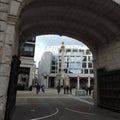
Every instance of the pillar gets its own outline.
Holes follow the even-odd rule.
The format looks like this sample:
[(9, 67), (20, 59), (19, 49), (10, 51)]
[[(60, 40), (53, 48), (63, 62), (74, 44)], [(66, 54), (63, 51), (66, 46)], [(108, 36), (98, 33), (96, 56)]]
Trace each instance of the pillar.
[(80, 79), (78, 75), (77, 80), (77, 88), (79, 91), (80, 87)]
[(47, 74), (46, 84), (46, 88), (48, 88), (48, 86), (49, 76)]
[(33, 66), (30, 67), (29, 80), (28, 86), (29, 88), (32, 84), (33, 78)]
[(90, 87), (90, 76), (88, 76), (88, 83), (87, 87)]

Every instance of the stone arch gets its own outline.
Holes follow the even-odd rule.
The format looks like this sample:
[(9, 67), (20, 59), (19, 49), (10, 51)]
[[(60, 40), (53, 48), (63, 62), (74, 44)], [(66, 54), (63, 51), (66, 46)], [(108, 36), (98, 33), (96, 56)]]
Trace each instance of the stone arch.
[[(75, 38), (82, 41), (88, 45), (93, 52), (94, 58), (95, 74), (96, 76), (96, 70), (103, 67), (109, 70), (114, 70), (120, 68), (119, 60), (120, 62), (120, 20), (119, 22), (120, 17), (119, 12), (120, 8), (119, 5), (110, 0), (91, 0), (93, 1), (87, 0), (60, 0), (56, 2), (56, 0), (46, 0), (46, 2), (43, 0), (6, 0), (1, 2), (0, 3), (1, 7), (2, 5), (1, 12), (2, 16), (0, 20), (1, 25), (0, 30), (1, 37), (0, 42), (0, 50), (1, 48), (0, 57), (0, 72), (1, 82), (0, 89), (2, 90), (0, 94), (1, 98), (0, 99), (0, 119), (3, 120), (4, 118), (5, 109), (7, 94), (10, 72), (10, 66), (12, 55), (17, 54), (19, 43), (23, 43), (27, 38), (35, 35), (53, 33), (64, 35)], [(96, 93), (96, 104), (98, 104), (99, 100)], [(97, 88), (97, 81), (96, 83), (96, 90)], [(97, 80), (97, 75), (96, 77)]]

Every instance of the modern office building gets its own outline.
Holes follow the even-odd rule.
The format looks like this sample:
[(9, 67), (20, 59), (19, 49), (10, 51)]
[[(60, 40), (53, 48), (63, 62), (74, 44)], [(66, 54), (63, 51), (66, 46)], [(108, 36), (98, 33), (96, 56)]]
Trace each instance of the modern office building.
[[(40, 63), (41, 63), (43, 67), (47, 63), (49, 67), (46, 67), (45, 69), (50, 71), (47, 73), (41, 71), (43, 71), (41, 66), (39, 63), (39, 70), (38, 70), (43, 78), (42, 80), (43, 82), (45, 78), (45, 83), (48, 83), (44, 85), (47, 87), (55, 87), (57, 86), (56, 81), (56, 76), (60, 73), (62, 64), (61, 61), (64, 59), (64, 70), (66, 75), (70, 79), (69, 84), (73, 86), (74, 87), (78, 87), (80, 88), (91, 87), (89, 86), (93, 87), (94, 83), (93, 65), (93, 59), (92, 54), (87, 46), (75, 45), (66, 45), (64, 51), (64, 57), (65, 58), (62, 58), (61, 51), (62, 46), (50, 46), (46, 47), (45, 53), (43, 54), (44, 58), (45, 59), (41, 59)], [(48, 55), (48, 50), (49, 52), (49, 58)]]
[(19, 71), (18, 82), (18, 89), (29, 89), (29, 88), (33, 83), (34, 74), (35, 68), (36, 67), (34, 63), (34, 58), (35, 42), (35, 37), (31, 39), (26, 41), (22, 48), (20, 54), (20, 58), (21, 62)]
[(41, 85), (45, 85), (45, 87), (48, 87), (48, 77), (51, 73), (51, 63), (53, 55), (52, 53), (48, 51), (49, 52), (45, 52), (42, 57), (41, 60), (38, 65), (38, 81), (37, 82)]

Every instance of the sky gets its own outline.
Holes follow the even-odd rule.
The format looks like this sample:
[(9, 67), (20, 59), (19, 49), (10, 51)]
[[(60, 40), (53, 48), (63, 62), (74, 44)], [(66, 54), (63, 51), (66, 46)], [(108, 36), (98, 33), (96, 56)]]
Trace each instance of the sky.
[(46, 46), (50, 46), (61, 45), (61, 41), (64, 40), (64, 44), (67, 45), (83, 45), (83, 46), (85, 45), (81, 42), (77, 40), (66, 36), (52, 35), (40, 35), (42, 36), (37, 36), (36, 39), (35, 49), (35, 53), (34, 60), (37, 67), (38, 65), (38, 64), (41, 58), (42, 54), (43, 54), (46, 47)]

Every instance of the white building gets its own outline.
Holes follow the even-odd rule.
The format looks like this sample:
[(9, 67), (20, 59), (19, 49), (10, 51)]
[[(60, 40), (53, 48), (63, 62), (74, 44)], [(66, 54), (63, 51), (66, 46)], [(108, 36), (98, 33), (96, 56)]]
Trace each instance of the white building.
[(35, 37), (31, 39), (26, 42), (25, 43), (21, 49), (20, 58), (21, 62), (19, 70), (18, 81), (18, 89), (29, 89), (31, 85), (32, 86), (33, 84), (33, 80), (35, 76), (34, 74), (35, 70), (35, 66), (36, 67), (34, 63), (34, 58), (35, 42)]
[(50, 73), (51, 69), (51, 65), (52, 59), (53, 54), (50, 52), (45, 52), (42, 56), (41, 60), (38, 65), (38, 81), (37, 82), (41, 85), (45, 85), (46, 88), (48, 86), (48, 82), (47, 84), (48, 81), (47, 78)]
[[(92, 86), (93, 88), (94, 80), (93, 69), (92, 54), (88, 48), (89, 47), (77, 45), (67, 45), (65, 46), (64, 57), (64, 68), (65, 72), (70, 79), (70, 85), (73, 85), (71, 86), (76, 87), (83, 88)], [(42, 58), (40, 62), (42, 62), (42, 67), (47, 62), (47, 63), (50, 62), (49, 65), (50, 65), (49, 67), (50, 69), (49, 74), (46, 74), (46, 78), (47, 82), (45, 83), (47, 83), (46, 87), (55, 87), (55, 79), (56, 75), (60, 72), (61, 66), (61, 46), (47, 46), (45, 52), (43, 56), (44, 56), (44, 61)], [(46, 56), (46, 52), (49, 52), (47, 51), (51, 52), (51, 60), (47, 58), (49, 56)], [(46, 67), (44, 68), (48, 70), (48, 67)], [(41, 69), (41, 73), (42, 73), (42, 69)], [(41, 67), (40, 65), (39, 68), (41, 68)], [(79, 84), (79, 85), (77, 84), (78, 82)], [(51, 65), (51, 69), (50, 67)]]

